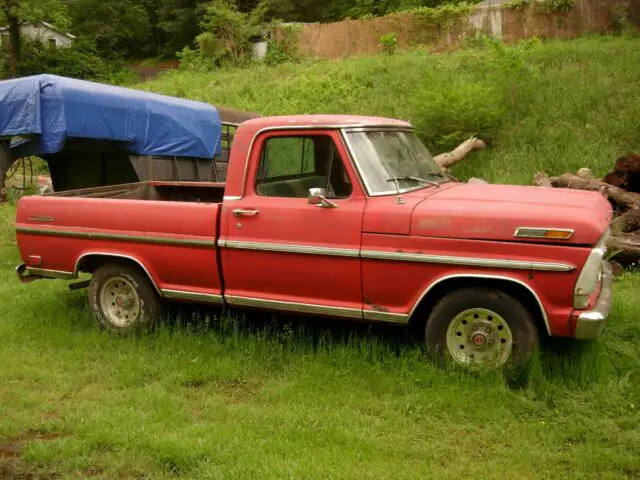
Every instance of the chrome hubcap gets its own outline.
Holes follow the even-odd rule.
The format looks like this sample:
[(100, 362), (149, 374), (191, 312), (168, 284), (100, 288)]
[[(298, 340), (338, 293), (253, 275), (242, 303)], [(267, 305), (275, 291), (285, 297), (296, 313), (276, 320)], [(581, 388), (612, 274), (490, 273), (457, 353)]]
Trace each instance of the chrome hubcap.
[(118, 327), (128, 327), (135, 323), (140, 313), (140, 301), (135, 289), (131, 283), (122, 277), (113, 277), (105, 282), (101, 289), (100, 296), (101, 308), (110, 323)]
[(468, 364), (491, 366), (501, 366), (507, 361), (511, 354), (513, 343), (512, 333), (506, 321), (498, 314), (490, 310), (478, 308), (466, 310), (457, 315), (450, 323), (447, 332), (446, 341), (449, 352), (455, 361), (462, 364)]

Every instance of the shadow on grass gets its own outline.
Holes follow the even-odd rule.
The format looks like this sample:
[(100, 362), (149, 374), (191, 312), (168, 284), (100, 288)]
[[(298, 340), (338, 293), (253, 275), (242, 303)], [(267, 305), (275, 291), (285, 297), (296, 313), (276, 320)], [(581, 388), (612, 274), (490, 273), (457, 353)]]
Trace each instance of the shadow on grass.
[[(361, 352), (370, 350), (377, 355), (400, 357), (420, 355), (427, 362), (433, 362), (424, 351), (421, 330), (391, 325), (366, 323), (326, 318), (247, 311), (223, 311), (219, 309), (206, 309), (190, 306), (180, 306), (173, 310), (173, 314), (168, 324), (173, 328), (185, 328), (190, 331), (201, 334), (214, 332), (222, 337), (259, 335), (266, 342), (277, 342), (296, 350), (303, 349), (315, 351), (337, 348), (352, 348)], [(551, 383), (576, 388), (587, 388), (611, 375), (611, 365), (601, 342), (597, 340), (588, 342), (562, 338), (545, 338), (531, 358), (520, 365), (504, 367), (500, 373), (510, 389), (521, 389), (529, 387), (542, 387)], [(486, 375), (486, 372), (470, 372), (466, 368), (448, 361), (438, 362), (444, 370), (474, 375)]]
[[(245, 339), (254, 339), (271, 344), (276, 344), (292, 352), (319, 352), (328, 353), (338, 350), (351, 350), (374, 362), (392, 358), (409, 358), (432, 362), (423, 350), (422, 331), (392, 325), (367, 323), (320, 317), (286, 314), (275, 314), (246, 310), (225, 310), (188, 304), (174, 304), (169, 307), (167, 319), (158, 326), (168, 337), (185, 334), (203, 337), (211, 334), (223, 342), (233, 342)], [(521, 365), (505, 367), (497, 374), (502, 376), (507, 387), (516, 390), (527, 388), (544, 391), (549, 384), (560, 385), (578, 389), (587, 388), (611, 375), (611, 363), (600, 341), (587, 342), (546, 337), (532, 357)], [(69, 296), (69, 308), (83, 312), (71, 321), (73, 326), (79, 330), (91, 328), (91, 316), (84, 296), (74, 294)], [(439, 367), (446, 371), (475, 376), (488, 374), (480, 372), (470, 372), (464, 367), (447, 362), (440, 362)], [(147, 334), (152, 337), (158, 333)]]
[(412, 335), (408, 329), (397, 326), (344, 320), (295, 314), (269, 313), (247, 310), (226, 310), (188, 305), (176, 305), (171, 308), (166, 325), (172, 328), (183, 328), (198, 334), (214, 333), (222, 338), (258, 336), (266, 340), (316, 350), (328, 344), (344, 346), (373, 344), (397, 356), (409, 349), (413, 350), (420, 347), (419, 339)]

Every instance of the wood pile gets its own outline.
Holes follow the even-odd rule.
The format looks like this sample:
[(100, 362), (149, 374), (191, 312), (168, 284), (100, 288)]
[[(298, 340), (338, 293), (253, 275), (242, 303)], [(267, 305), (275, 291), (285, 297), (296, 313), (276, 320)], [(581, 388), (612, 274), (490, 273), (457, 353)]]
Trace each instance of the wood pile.
[(636, 263), (640, 258), (640, 154), (630, 154), (619, 158), (616, 162), (614, 170), (601, 179), (596, 179), (591, 171), (586, 168), (580, 169), (576, 174), (566, 173), (559, 176), (551, 177), (544, 173), (535, 174), (534, 184), (540, 186), (586, 190), (599, 192), (608, 199), (614, 209), (614, 215), (611, 225), (612, 235), (608, 243), (608, 247), (612, 257), (621, 265), (628, 265)]
[[(608, 242), (609, 258), (615, 259), (614, 263), (617, 267), (633, 265), (640, 262), (640, 154), (632, 153), (617, 159), (614, 169), (602, 179), (596, 179), (590, 169), (582, 168), (575, 173), (565, 173), (559, 176), (550, 176), (542, 172), (536, 174), (534, 178), (534, 184), (539, 186), (576, 189), (599, 192), (608, 199), (614, 210), (614, 214), (611, 224), (612, 234)], [(462, 160), (473, 151), (485, 149), (486, 145), (484, 141), (474, 137), (464, 142), (452, 151), (436, 156), (435, 160), (446, 174), (448, 169)], [(488, 183), (481, 179), (471, 178), (468, 183)]]

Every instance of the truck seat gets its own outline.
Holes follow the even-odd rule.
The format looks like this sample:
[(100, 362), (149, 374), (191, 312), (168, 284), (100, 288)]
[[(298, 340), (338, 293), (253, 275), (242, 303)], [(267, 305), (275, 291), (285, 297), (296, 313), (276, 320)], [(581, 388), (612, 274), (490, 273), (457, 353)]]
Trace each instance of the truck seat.
[(307, 176), (299, 178), (258, 184), (255, 189), (259, 195), (275, 197), (307, 198), (310, 188), (324, 188), (326, 185), (326, 178), (321, 176)]

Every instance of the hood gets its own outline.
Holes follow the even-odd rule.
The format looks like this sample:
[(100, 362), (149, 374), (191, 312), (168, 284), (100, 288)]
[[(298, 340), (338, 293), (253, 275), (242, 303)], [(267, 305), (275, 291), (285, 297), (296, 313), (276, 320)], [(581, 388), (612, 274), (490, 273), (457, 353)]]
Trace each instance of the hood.
[(414, 209), (411, 221), (411, 234), (416, 236), (503, 241), (520, 241), (550, 243), (551, 240), (514, 237), (516, 229), (521, 227), (542, 228), (573, 229), (574, 233), (569, 240), (556, 240), (552, 242), (585, 245), (594, 245), (609, 225), (612, 215), (612, 209), (609, 203), (600, 193), (577, 190), (539, 187), (481, 184), (459, 184), (453, 188), (443, 189), (427, 197)]

